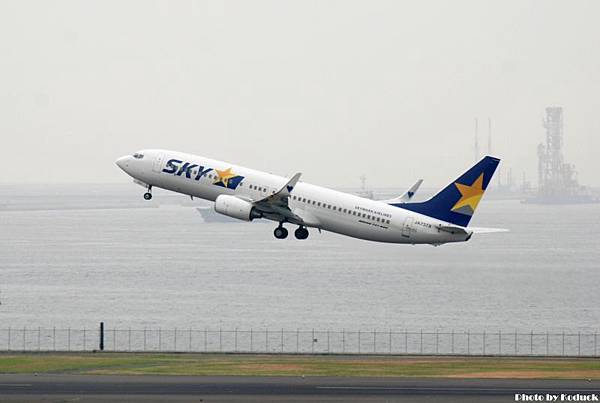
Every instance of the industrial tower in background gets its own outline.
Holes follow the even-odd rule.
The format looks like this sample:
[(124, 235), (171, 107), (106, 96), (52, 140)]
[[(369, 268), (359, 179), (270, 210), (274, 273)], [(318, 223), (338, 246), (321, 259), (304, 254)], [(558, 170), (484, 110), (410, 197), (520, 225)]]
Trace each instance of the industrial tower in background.
[(562, 107), (547, 107), (543, 123), (546, 133), (546, 143), (538, 145), (538, 195), (525, 201), (530, 203), (551, 204), (588, 203), (599, 202), (593, 198), (588, 189), (578, 184), (577, 175), (574, 165), (565, 163), (562, 152), (564, 128)]

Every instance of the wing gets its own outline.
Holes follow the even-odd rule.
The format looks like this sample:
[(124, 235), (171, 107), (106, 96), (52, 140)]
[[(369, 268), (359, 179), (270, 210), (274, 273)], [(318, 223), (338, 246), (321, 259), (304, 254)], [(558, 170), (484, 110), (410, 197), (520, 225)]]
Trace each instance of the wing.
[(296, 173), (280, 190), (270, 195), (258, 200), (252, 201), (256, 210), (263, 214), (264, 217), (277, 221), (285, 221), (300, 225), (310, 225), (310, 219), (306, 220), (307, 217), (298, 210), (292, 211), (289, 206), (288, 201), (291, 193), (299, 180), (301, 173)]

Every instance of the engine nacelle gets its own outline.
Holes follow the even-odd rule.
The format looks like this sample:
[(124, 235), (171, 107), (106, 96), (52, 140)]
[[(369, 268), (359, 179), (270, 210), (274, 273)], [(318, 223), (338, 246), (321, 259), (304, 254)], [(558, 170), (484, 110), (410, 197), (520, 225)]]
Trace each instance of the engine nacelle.
[(214, 207), (216, 212), (234, 218), (246, 221), (250, 221), (256, 218), (261, 218), (263, 215), (256, 211), (251, 203), (234, 196), (226, 195), (220, 195), (216, 198)]

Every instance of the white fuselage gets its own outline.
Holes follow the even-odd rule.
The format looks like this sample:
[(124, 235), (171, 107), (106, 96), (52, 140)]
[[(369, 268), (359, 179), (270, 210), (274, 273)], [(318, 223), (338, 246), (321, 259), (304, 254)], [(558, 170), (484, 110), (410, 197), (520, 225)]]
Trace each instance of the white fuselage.
[[(291, 211), (304, 219), (306, 226), (367, 240), (392, 243), (425, 244), (439, 244), (469, 240), (470, 233), (452, 233), (438, 229), (445, 222), (381, 202), (306, 183), (300, 182), (294, 187), (288, 200), (288, 204)], [(138, 182), (195, 197), (213, 201), (220, 195), (231, 195), (253, 200), (258, 200), (275, 193), (288, 182), (286, 178), (224, 162), (184, 153), (164, 150), (145, 150), (140, 152), (144, 158), (123, 157), (116, 163)], [(216, 170), (223, 171), (229, 170), (242, 178), (234, 189), (215, 185)], [(185, 163), (196, 166), (184, 171), (178, 175), (178, 169), (173, 174), (167, 163), (175, 159), (182, 162), (178, 168)]]

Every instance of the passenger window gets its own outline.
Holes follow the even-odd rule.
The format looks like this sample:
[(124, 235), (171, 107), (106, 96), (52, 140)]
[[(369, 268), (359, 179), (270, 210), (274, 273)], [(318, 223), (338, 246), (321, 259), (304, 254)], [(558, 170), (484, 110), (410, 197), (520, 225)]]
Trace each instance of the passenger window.
[(321, 202), (318, 202), (317, 205), (318, 206), (320, 207), (321, 206)]

